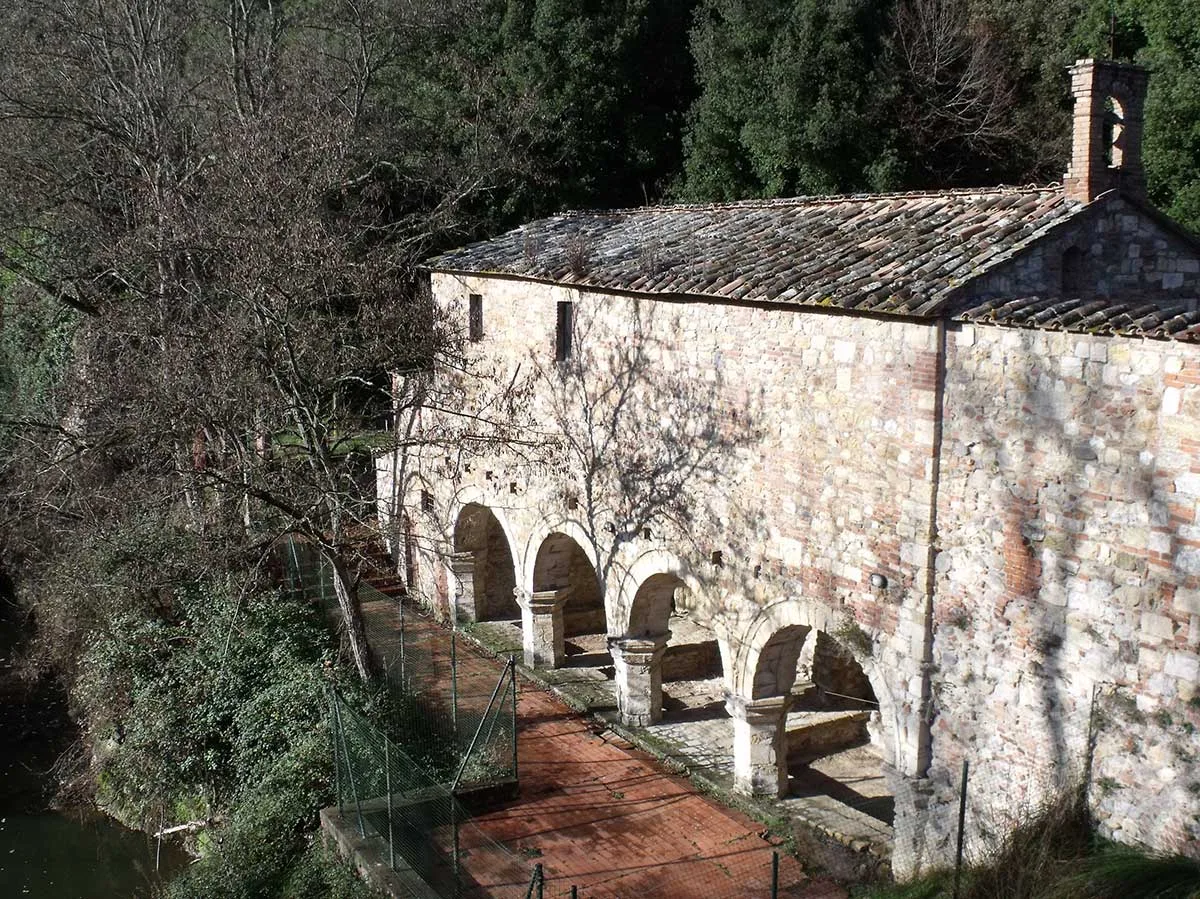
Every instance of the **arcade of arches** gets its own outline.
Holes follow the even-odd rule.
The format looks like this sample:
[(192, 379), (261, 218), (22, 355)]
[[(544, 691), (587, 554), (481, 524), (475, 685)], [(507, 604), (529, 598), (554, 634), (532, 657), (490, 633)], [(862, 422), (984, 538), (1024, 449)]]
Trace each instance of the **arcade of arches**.
[(881, 743), (879, 707), (870, 680), (853, 654), (829, 633), (827, 620), (808, 624), (759, 622), (751, 630), (760, 635), (743, 646), (714, 630), (714, 622), (699, 611), (701, 586), (665, 559), (657, 571), (652, 563), (644, 574), (628, 572), (620, 587), (605, 587), (585, 535), (565, 526), (543, 528), (524, 542), (486, 504), (466, 503), (454, 518), (450, 559), (452, 613), (459, 622), (507, 622), (520, 627), (524, 661), (530, 668), (553, 669), (587, 664), (610, 677), (618, 714), (624, 724), (707, 733), (722, 729), (735, 788), (752, 795), (786, 796), (810, 763), (852, 748)]

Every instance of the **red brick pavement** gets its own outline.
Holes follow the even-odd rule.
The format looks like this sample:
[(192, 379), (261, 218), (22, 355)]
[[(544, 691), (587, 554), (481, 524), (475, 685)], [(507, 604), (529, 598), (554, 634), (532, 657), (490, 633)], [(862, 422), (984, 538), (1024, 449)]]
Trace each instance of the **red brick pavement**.
[[(471, 820), (478, 833), (462, 832), (464, 856), (465, 872), (482, 888), (471, 893), (522, 897), (534, 862), (543, 863), (547, 897), (568, 895), (571, 884), (578, 887), (581, 899), (640, 897), (647, 899), (735, 899), (770, 895), (772, 845), (763, 838), (764, 825), (705, 796), (686, 779), (670, 774), (651, 756), (575, 712), (542, 687), (521, 680), (518, 701), (519, 798)], [(795, 857), (780, 854), (779, 895), (809, 899), (844, 899), (846, 892), (829, 879), (808, 877)], [(429, 675), (449, 658), (449, 634), (427, 617), (406, 612), (406, 631), (410, 639), (424, 638), (435, 647)], [(460, 685), (481, 678), (494, 685), (502, 664), (462, 647), (459, 652)], [(391, 613), (381, 602), (362, 609), (372, 631)], [(516, 860), (478, 845), (480, 834), (518, 854)], [(429, 684), (436, 693), (446, 686)]]
[[(474, 819), (473, 823), (491, 838), (542, 862), (547, 879), (547, 896), (565, 895), (574, 883), (583, 899), (595, 897), (661, 897), (671, 899), (770, 896), (772, 846), (762, 838), (763, 825), (700, 794), (688, 780), (666, 773), (656, 760), (607, 731), (600, 731), (545, 690), (523, 682), (518, 702), (520, 798), (506, 807)], [(795, 858), (780, 855), (780, 896), (840, 899), (847, 893), (829, 880), (808, 878)]]

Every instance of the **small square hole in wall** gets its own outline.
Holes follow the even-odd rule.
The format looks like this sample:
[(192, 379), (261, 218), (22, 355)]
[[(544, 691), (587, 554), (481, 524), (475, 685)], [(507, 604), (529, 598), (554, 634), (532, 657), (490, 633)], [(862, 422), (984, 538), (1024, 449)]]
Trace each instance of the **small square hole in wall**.
[(642, 528), (642, 537), (645, 539), (651, 539), (651, 531), (649, 527)]
[(574, 511), (578, 509), (579, 503), (578, 497), (572, 493), (566, 496), (566, 508), (570, 511)]
[(509, 489), (511, 494), (516, 494), (518, 491), (518, 485), (515, 481), (509, 483)]
[(431, 492), (422, 489), (421, 494), (421, 504), (424, 512), (431, 513), (434, 511), (434, 498)]
[(718, 567), (723, 567), (723, 553), (719, 550), (711, 551), (710, 560), (712, 564)]

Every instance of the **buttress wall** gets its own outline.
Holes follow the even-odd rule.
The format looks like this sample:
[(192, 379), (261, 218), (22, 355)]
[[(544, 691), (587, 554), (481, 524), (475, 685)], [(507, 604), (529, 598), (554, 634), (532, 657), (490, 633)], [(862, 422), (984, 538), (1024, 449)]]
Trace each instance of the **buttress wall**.
[(1196, 522), (1200, 480), (1200, 346), (1159, 341), (963, 326), (949, 334), (945, 399), (946, 428), (938, 494), (939, 551), (935, 602), (933, 763), (929, 777), (937, 795), (927, 812), (934, 826), (923, 838), (945, 855), (954, 836), (952, 814), (962, 758), (969, 758), (973, 771), (968, 831), (977, 840), (1048, 797), (1083, 782), (1101, 826), (1112, 838), (1162, 849), (1200, 854), (1200, 530)]

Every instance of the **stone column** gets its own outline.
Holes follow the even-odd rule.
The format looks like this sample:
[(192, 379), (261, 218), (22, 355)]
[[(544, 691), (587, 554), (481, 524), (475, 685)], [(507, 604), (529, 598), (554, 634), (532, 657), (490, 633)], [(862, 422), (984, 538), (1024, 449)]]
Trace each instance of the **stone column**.
[(454, 601), (454, 621), (459, 622), (473, 622), (479, 619), (476, 601), (475, 580), (476, 560), (474, 554), (469, 552), (452, 553), (449, 562), (449, 567), (459, 585), (459, 589)]
[(752, 700), (733, 694), (726, 694), (726, 706), (733, 720), (734, 736), (734, 764), (735, 788), (746, 795), (783, 796), (787, 791), (786, 734), (786, 714), (793, 697), (789, 695), (775, 696)]
[(541, 591), (517, 597), (521, 606), (524, 656), (525, 665), (532, 668), (559, 668), (565, 657), (563, 618), (563, 608), (570, 594), (569, 587), (559, 590)]
[(623, 724), (638, 726), (646, 726), (660, 720), (662, 716), (662, 660), (670, 632), (658, 636), (646, 638), (629, 637), (609, 638), (608, 645), (613, 658), (619, 711)]

